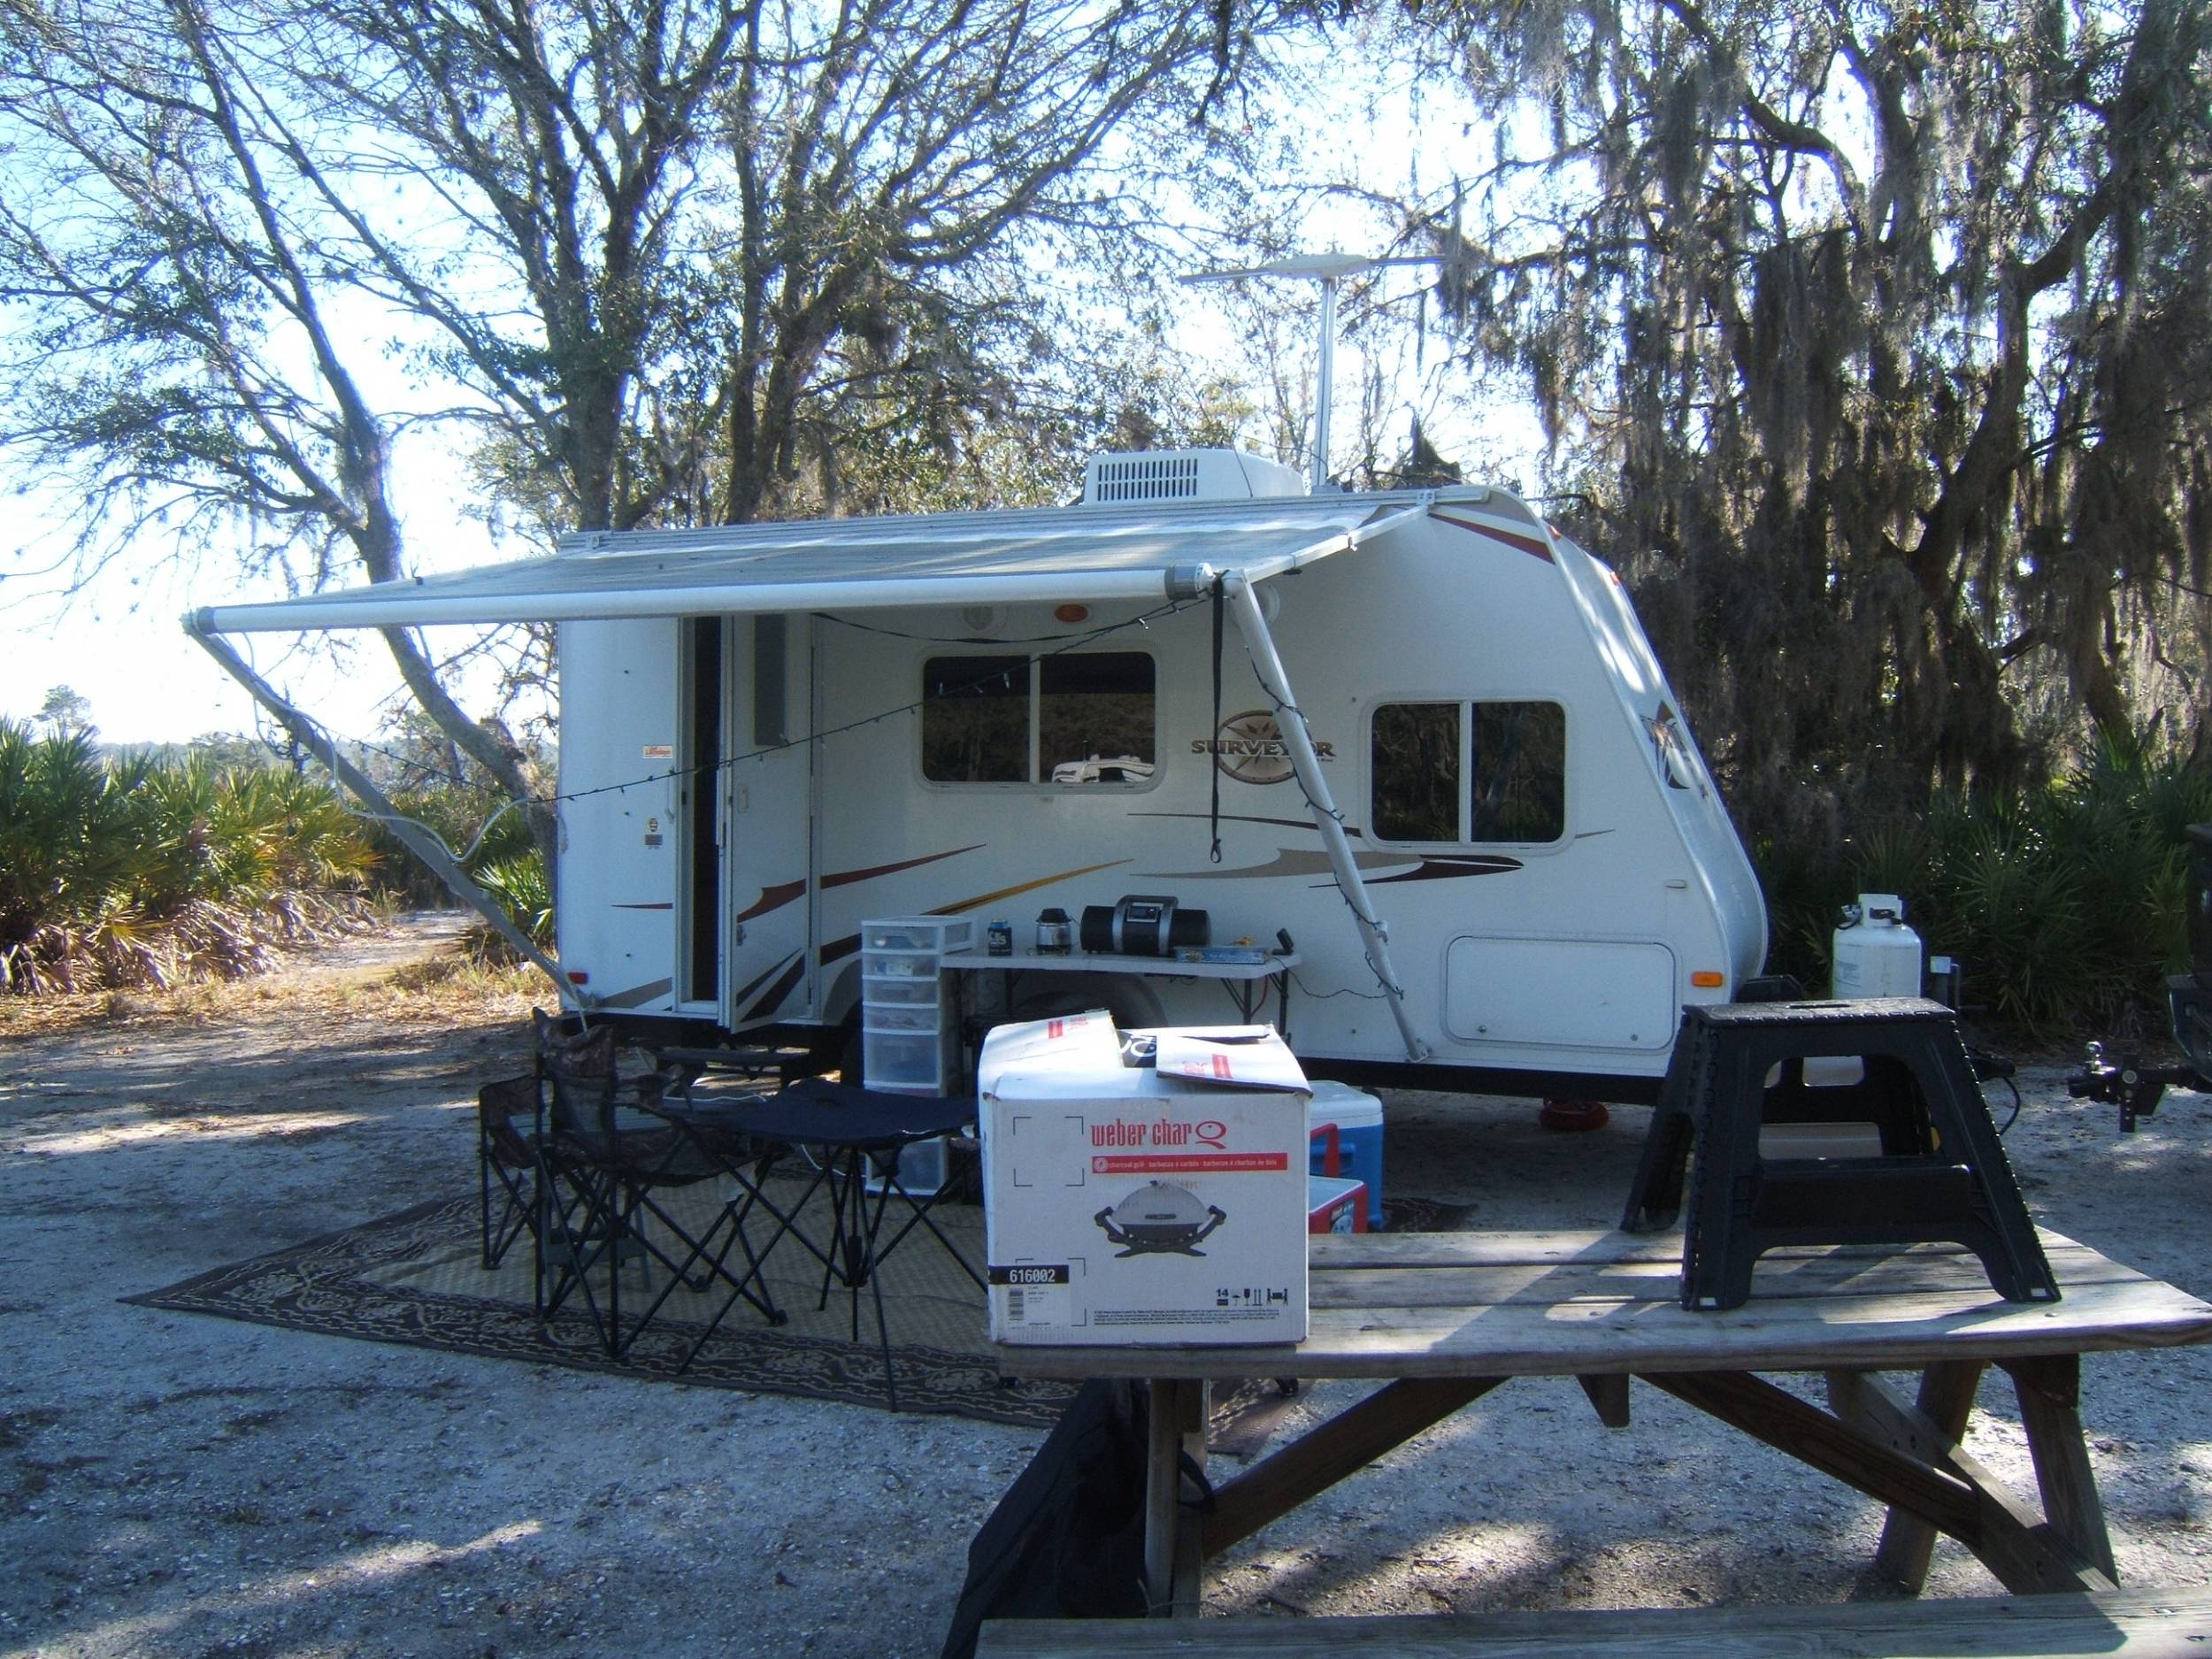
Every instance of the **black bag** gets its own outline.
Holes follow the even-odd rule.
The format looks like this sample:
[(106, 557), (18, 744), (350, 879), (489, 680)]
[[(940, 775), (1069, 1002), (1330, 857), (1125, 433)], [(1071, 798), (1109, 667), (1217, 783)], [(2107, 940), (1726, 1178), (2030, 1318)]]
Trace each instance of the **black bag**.
[(1144, 1522), (1148, 1423), (1147, 1397), (1141, 1386), (1125, 1379), (1094, 1379), (1084, 1384), (1026, 1468), (982, 1525), (970, 1548), (968, 1573), (942, 1651), (942, 1659), (972, 1659), (981, 1625), (986, 1619), (1142, 1617), (1148, 1611), (1144, 1571)]

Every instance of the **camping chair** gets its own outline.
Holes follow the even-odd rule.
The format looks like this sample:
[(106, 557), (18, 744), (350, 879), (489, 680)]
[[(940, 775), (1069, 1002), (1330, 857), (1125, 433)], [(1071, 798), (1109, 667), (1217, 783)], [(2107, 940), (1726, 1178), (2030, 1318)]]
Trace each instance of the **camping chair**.
[[(784, 1322), (758, 1272), (758, 1259), (744, 1233), (745, 1205), (723, 1204), (703, 1233), (680, 1221), (655, 1194), (725, 1177), (732, 1166), (694, 1127), (675, 1125), (658, 1110), (664, 1079), (649, 1071), (626, 1082), (618, 1073), (611, 1026), (575, 1031), (534, 1010), (540, 1064), (550, 1110), (540, 1158), (540, 1310), (541, 1329), (572, 1294), (580, 1295), (608, 1356), (622, 1358), (679, 1286), (703, 1292), (719, 1279), (773, 1324)], [(640, 1314), (626, 1320), (622, 1306), (621, 1269), (626, 1260), (658, 1263), (668, 1279)], [(732, 1248), (741, 1249), (747, 1270), (741, 1278), (729, 1270)], [(594, 1269), (606, 1265), (604, 1302), (593, 1288)]]
[[(532, 1225), (537, 1206), (538, 1126), (541, 1106), (539, 1078), (534, 1073), (488, 1084), (479, 1090), (480, 1233), (481, 1264), (486, 1271), (496, 1269), (512, 1243)], [(495, 1189), (500, 1194), (495, 1217)]]

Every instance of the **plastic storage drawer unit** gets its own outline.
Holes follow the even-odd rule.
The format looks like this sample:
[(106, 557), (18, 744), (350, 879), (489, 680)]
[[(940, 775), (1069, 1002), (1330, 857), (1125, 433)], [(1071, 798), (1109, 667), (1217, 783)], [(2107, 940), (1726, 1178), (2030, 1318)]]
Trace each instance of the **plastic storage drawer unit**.
[(863, 1072), (869, 1087), (939, 1093), (942, 1083), (944, 1041), (937, 1031), (879, 1032), (864, 1028)]

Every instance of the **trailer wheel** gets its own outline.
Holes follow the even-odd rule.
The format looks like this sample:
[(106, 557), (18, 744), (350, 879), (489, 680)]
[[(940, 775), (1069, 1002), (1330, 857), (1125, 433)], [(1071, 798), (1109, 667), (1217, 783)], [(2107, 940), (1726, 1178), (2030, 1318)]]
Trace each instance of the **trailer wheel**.
[(1597, 1101), (1555, 1098), (1546, 1098), (1538, 1115), (1540, 1125), (1549, 1130), (1571, 1133), (1593, 1131), (1605, 1126), (1610, 1116), (1605, 1103)]
[(1102, 1007), (1108, 1010), (1118, 1028), (1152, 1028), (1166, 1024), (1164, 1009), (1151, 987), (1137, 976), (1102, 972), (1065, 977), (1056, 984), (1038, 987), (1017, 997), (1010, 1017), (1015, 1023), (1083, 1013)]

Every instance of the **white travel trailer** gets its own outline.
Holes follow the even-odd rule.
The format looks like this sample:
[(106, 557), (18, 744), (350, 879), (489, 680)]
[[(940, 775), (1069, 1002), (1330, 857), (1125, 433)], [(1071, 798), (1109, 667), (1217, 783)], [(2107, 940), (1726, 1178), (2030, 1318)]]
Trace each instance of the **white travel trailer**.
[[(1158, 895), (1208, 914), (1214, 944), (1292, 942), (1286, 1034), (1313, 1072), (1373, 1082), (1648, 1100), (1665, 1066), (1682, 1003), (1726, 1001), (1763, 965), (1766, 914), (1748, 860), (1617, 578), (1517, 498), (1490, 488), (1309, 495), (1296, 473), (1231, 451), (1187, 451), (1094, 459), (1081, 503), (1062, 508), (572, 536), (552, 558), (287, 602), (196, 612), (195, 633), (539, 619), (561, 622), (559, 961), (580, 1003), (673, 1041), (756, 1032), (835, 1052), (856, 1017), (863, 919), (928, 914), (1011, 920), (1025, 942), (1034, 915)], [(1222, 984), (1102, 955), (1079, 972), (967, 975), (986, 1013), (1106, 1005), (1129, 1024), (1216, 1023), (1232, 1015)]]

